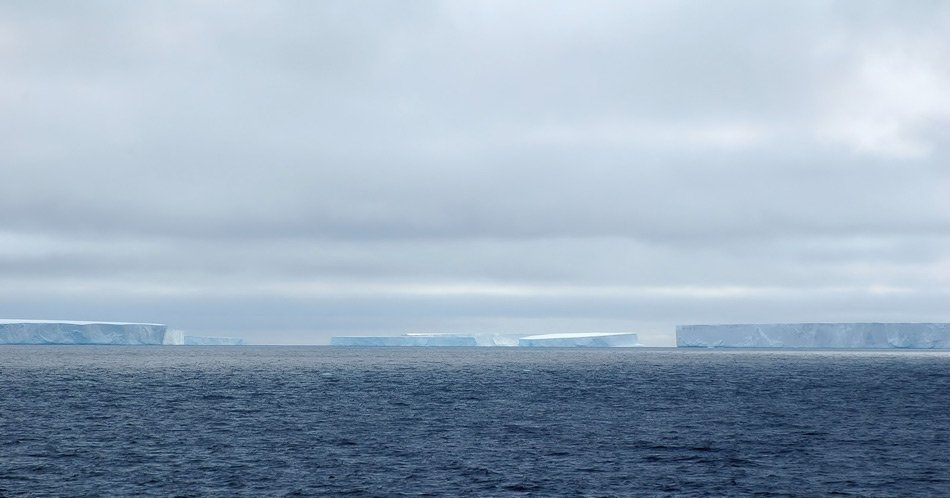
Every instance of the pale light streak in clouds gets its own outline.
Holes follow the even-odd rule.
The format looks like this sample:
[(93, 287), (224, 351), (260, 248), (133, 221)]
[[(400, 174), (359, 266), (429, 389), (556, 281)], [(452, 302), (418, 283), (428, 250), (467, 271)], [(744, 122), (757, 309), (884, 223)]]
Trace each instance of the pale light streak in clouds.
[(766, 321), (949, 321), (950, 275), (950, 32), (950, 8), (943, 2), (276, 2), (21, 2), (0, 6), (0, 263), (0, 317), (166, 322), (198, 334), (241, 334), (253, 342), (323, 343), (337, 333), (637, 331), (653, 345), (670, 345), (675, 323)]

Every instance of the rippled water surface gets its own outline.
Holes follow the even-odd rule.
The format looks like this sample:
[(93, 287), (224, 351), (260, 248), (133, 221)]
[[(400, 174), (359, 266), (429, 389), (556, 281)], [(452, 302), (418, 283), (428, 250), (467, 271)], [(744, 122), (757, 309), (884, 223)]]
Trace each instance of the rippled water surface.
[(307, 496), (348, 494), (358, 496), (713, 496), (757, 494), (779, 496), (950, 496), (950, 354), (938, 352), (767, 352), (763, 351), (449, 349), (361, 349), (314, 347), (240, 347), (2, 346), (0, 354), (0, 496)]

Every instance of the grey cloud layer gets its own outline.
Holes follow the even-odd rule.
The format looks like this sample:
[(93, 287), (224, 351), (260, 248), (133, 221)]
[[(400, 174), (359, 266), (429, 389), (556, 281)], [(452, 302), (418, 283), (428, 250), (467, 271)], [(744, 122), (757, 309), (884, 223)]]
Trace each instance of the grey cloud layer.
[[(7, 289), (30, 287), (35, 298), (90, 293), (120, 303), (131, 290), (171, 301), (195, 288), (222, 297), (240, 288), (266, 302), (269, 296), (312, 297), (307, 285), (344, 294), (359, 285), (397, 295), (423, 286), (472, 287), (469, 298), (504, 317), (503, 305), (476, 299), (486, 293), (542, 294), (546, 285), (593, 300), (599, 289), (747, 289), (846, 289), (871, 296), (898, 290), (934, 303), (950, 282), (950, 171), (946, 167), (950, 114), (950, 11), (944, 3), (708, 2), (383, 2), (87, 3), (79, 5), (27, 3), (0, 8), (0, 243), (0, 280)], [(950, 319), (943, 310), (924, 308), (899, 319)], [(700, 306), (692, 298), (670, 293), (669, 306)], [(758, 307), (782, 320), (777, 297)], [(238, 327), (246, 317), (236, 310), (220, 327)], [(436, 300), (418, 314), (442, 315)], [(316, 341), (335, 326), (314, 324)], [(591, 307), (589, 320), (609, 317)], [(31, 307), (7, 305), (4, 315)], [(867, 315), (890, 313), (876, 304)], [(169, 310), (154, 320), (175, 321)]]

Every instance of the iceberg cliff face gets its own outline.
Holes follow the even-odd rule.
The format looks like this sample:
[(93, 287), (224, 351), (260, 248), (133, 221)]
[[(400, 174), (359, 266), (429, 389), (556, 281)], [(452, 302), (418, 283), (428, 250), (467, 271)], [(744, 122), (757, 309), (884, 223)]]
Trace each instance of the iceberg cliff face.
[(676, 327), (677, 347), (738, 348), (813, 348), (836, 349), (884, 349), (895, 348), (918, 349), (933, 349), (950, 348), (950, 324), (946, 323), (803, 323), (799, 324), (741, 324), (719, 325), (682, 325)]
[(183, 335), (178, 331), (169, 331), (165, 325), (157, 324), (105, 322), (55, 321), (26, 320), (0, 320), (0, 344), (92, 344), (139, 345), (183, 344)]

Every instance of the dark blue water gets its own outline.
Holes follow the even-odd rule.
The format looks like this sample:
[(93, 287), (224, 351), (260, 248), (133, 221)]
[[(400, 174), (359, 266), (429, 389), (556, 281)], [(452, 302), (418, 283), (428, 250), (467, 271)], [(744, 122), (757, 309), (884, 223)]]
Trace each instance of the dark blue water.
[(759, 495), (950, 496), (950, 353), (466, 349), (357, 349), (314, 347), (49, 347), (7, 346), (0, 348), (0, 496), (459, 496), (690, 496)]

